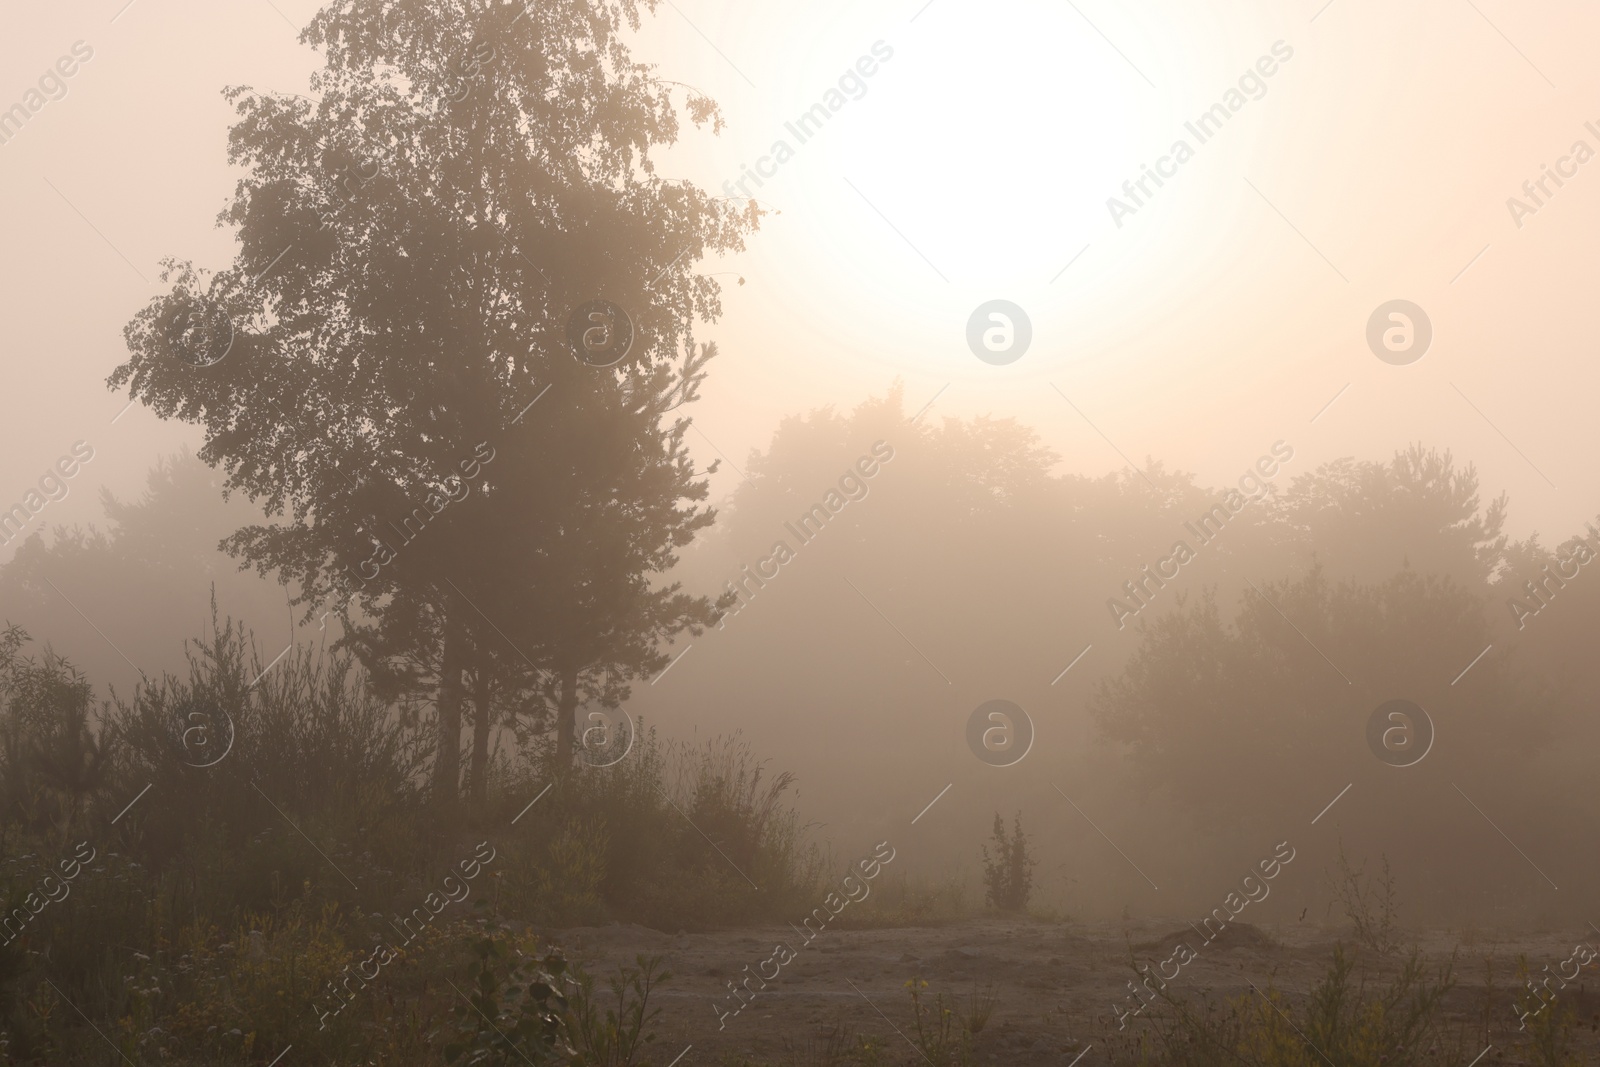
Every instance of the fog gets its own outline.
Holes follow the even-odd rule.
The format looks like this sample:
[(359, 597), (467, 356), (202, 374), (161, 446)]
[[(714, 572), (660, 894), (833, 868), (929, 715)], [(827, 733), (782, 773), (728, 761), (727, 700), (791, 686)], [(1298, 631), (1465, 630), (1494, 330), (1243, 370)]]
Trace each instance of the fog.
[[(1447, 998), (1439, 1025), (1363, 1051), (1310, 1021), (1316, 975), (1294, 969), (1344, 943), (1392, 979), (1405, 941), (1426, 964), (1482, 954), (1483, 1028), (1419, 1062), (1465, 1064), (1484, 1044), (1576, 1063), (1571, 1035), (1522, 1036), (1592, 1005), (1563, 984), (1548, 1014), (1511, 990), (1590, 936), (1600, 810), (1583, 784), (1595, 744), (1600, 484), (1579, 434), (1599, 380), (1586, 294), (1600, 203), (1585, 177), (1600, 145), (1587, 6), (1313, 1), (1303, 5), (790, 4), (313, 0), (113, 1), (15, 12), (0, 47), (6, 410), (0, 430), (0, 853), (8, 912), (81, 839), (115, 858), (79, 896), (0, 936), (0, 1011), (13, 1062), (267, 1062), (286, 1044), (312, 1062), (657, 1062), (835, 1062), (1183, 1062), (1185, 1008), (1126, 1048), (1121, 965), (1217, 912), (1266, 946), (1190, 983), (1226, 998), (1266, 989), (1343, 1063), (1433, 1041), (1479, 1009)], [(616, 1051), (578, 1014), (508, 1037), (534, 1011), (436, 990), (466, 974), (478, 937), (550, 971), (553, 946), (592, 972), (655, 953), (692, 985), (667, 992), (655, 1051)], [(773, 983), (771, 1032), (734, 1038), (724, 997), (773, 931), (816, 908), (847, 871), (836, 961)], [(362, 915), (401, 914), (472, 855), (490, 881), (345, 1010), (316, 999), (371, 940)], [(915, 981), (989, 987), (1000, 1021), (933, 1043)], [(846, 1052), (796, 1052), (838, 997), (854, 998)], [(75, 1014), (29, 1008), (52, 985)]]

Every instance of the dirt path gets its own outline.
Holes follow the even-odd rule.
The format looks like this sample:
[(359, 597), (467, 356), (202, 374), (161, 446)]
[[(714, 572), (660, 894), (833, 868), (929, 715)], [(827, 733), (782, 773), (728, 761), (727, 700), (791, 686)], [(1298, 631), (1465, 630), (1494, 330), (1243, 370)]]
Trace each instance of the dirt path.
[[(1209, 943), (1183, 922), (1064, 923), (985, 919), (950, 926), (859, 930), (828, 928), (808, 943), (786, 925), (676, 936), (636, 926), (573, 929), (555, 935), (570, 955), (602, 978), (638, 954), (661, 955), (674, 978), (661, 989), (654, 1063), (664, 1067), (687, 1046), (693, 1046), (677, 1066), (736, 1064), (742, 1057), (761, 1064), (826, 1065), (830, 1042), (854, 1048), (860, 1034), (883, 1042), (887, 1063), (924, 1062), (904, 1033), (914, 1036), (908, 979), (926, 979), (928, 1001), (937, 992), (967, 998), (988, 988), (994, 998), (993, 1014), (976, 1043), (974, 1061), (1018, 1067), (1071, 1064), (1080, 1054), (1082, 1067), (1105, 1065), (1112, 1047), (1142, 1027), (1134, 1016), (1120, 1033), (1117, 1013), (1132, 1011), (1128, 942), (1142, 962), (1166, 961), (1180, 941), (1198, 950), (1169, 986), (1174, 995), (1249, 996), (1253, 987), (1303, 995), (1323, 976), (1339, 932), (1306, 923), (1258, 928), (1240, 922)], [(1460, 986), (1447, 1001), (1447, 1015), (1468, 1044), (1506, 1043), (1518, 1025), (1511, 1008), (1517, 955), (1525, 952), (1536, 972), (1547, 961), (1553, 969), (1572, 952), (1572, 944), (1552, 934), (1502, 939), (1461, 948), (1455, 967)], [(1573, 990), (1562, 994), (1584, 1022), (1585, 1062), (1600, 1062), (1589, 1020), (1600, 1008), (1595, 993)], [(1432, 963), (1448, 961), (1456, 939), (1442, 934), (1423, 938), (1422, 948)], [(727, 986), (750, 977), (753, 990), (776, 968), (780, 975), (741, 1007)], [(1485, 995), (1485, 958), (1494, 960), (1494, 991)], [(1490, 1041), (1483, 1042), (1485, 1005), (1490, 1011)], [(795, 952), (790, 959), (774, 953), (780, 942)], [(1482, 1064), (1518, 1063), (1489, 1054)]]

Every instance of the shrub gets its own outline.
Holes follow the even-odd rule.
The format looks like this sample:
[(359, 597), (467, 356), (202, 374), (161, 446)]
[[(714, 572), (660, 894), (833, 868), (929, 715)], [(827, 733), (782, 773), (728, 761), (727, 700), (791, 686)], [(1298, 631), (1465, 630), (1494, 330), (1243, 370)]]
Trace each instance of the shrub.
[(567, 1001), (561, 986), (568, 964), (559, 952), (548, 952), (543, 958), (524, 954), (514, 940), (490, 932), (476, 941), (465, 1004), (454, 1005), (456, 1039), (445, 1046), (445, 1062), (480, 1067), (503, 1067), (523, 1063), (535, 1065), (572, 1063), (576, 1053), (568, 1038)]
[(109, 769), (108, 750), (88, 721), (93, 688), (88, 680), (67, 661), (47, 650), (41, 663), (20, 654), (30, 638), (22, 628), (13, 626), (0, 633), (0, 811), (6, 824), (36, 832), (50, 831), (58, 847), (68, 839), (92, 797), (103, 791)]
[(500, 809), (508, 822), (536, 796), (543, 796), (518, 822), (514, 837), (525, 860), (508, 868), (508, 908), (544, 923), (597, 922), (607, 917), (673, 930), (781, 917), (808, 907), (819, 883), (821, 863), (817, 850), (804, 843), (804, 830), (787, 802), (793, 776), (770, 776), (737, 734), (695, 746), (660, 741), (654, 730), (641, 727), (630, 756), (609, 767), (576, 766), (553, 775), (548, 761), (531, 754), (507, 780)]
[[(1437, 1064), (1465, 1065), (1479, 1050), (1445, 1034), (1451, 1028), (1444, 1005), (1455, 984), (1452, 960), (1431, 973), (1415, 951), (1385, 985), (1374, 985), (1357, 972), (1355, 961), (1337, 946), (1325, 972), (1304, 1002), (1294, 1003), (1270, 985), (1216, 1005), (1204, 997), (1198, 1005), (1171, 995), (1164, 987), (1153, 992), (1159, 1005), (1140, 1027), (1122, 1038), (1123, 1049), (1113, 1055), (1113, 1063), (1178, 1067), (1215, 1067), (1242, 1063), (1258, 1067), (1310, 1067), (1332, 1063), (1345, 1067), (1432, 1067)], [(1147, 976), (1134, 968), (1141, 981)]]
[(597, 815), (589, 817), (568, 816), (535, 863), (522, 866), (523, 877), (531, 880), (534, 889), (528, 916), (537, 923), (559, 926), (596, 925), (605, 917), (600, 893), (606, 881), (609, 840), (603, 817)]
[[(305, 830), (327, 852), (330, 840), (359, 844), (373, 864), (387, 875), (418, 855), (417, 841), (431, 830), (423, 784), (431, 756), (427, 728), (404, 724), (394, 711), (369, 693), (351, 657), (296, 647), (274, 665), (252, 650), (243, 629), (230, 620), (218, 621), (214, 604), (211, 636), (188, 645), (189, 677), (167, 676), (114, 703), (107, 730), (119, 750), (113, 792), (128, 799), (152, 784), (135, 815), (145, 860), (160, 870), (213, 828), (222, 832), (218, 847), (244, 852), (266, 832)], [(308, 863), (305, 871), (336, 894), (349, 887), (326, 863)], [(262, 883), (254, 876), (218, 889), (230, 898)], [(246, 907), (262, 907), (267, 901), (245, 897)]]
[(995, 854), (991, 855), (987, 846), (983, 848), (984, 877), (987, 903), (1002, 912), (1015, 913), (1026, 909), (1032, 886), (1032, 871), (1037, 861), (1030, 855), (1027, 839), (1021, 827), (1019, 813), (1015, 816), (1012, 833), (1008, 836), (1002, 818), (996, 812), (992, 833)]
[(575, 1067), (635, 1067), (644, 1048), (656, 1039), (649, 1026), (661, 1009), (648, 1006), (654, 988), (672, 976), (660, 968), (660, 958), (636, 957), (637, 968), (624, 967), (607, 983), (616, 1006), (603, 1006), (595, 994), (593, 978), (579, 967), (570, 967), (559, 951), (551, 950), (541, 956), (512, 935), (494, 930), (474, 939), (467, 1003), (453, 1007), (455, 1039), (444, 1047), (446, 1063), (488, 1067), (516, 1064), (571, 1064)]
[[(551, 781), (537, 757), (495, 759), (488, 807), (445, 821), (428, 794), (433, 724), (380, 701), (349, 657), (296, 647), (276, 661), (260, 656), (241, 626), (217, 618), (214, 604), (210, 635), (188, 646), (189, 673), (148, 681), (94, 709), (89, 682), (58, 656), (28, 659), (22, 630), (0, 630), (0, 901), (15, 930), (0, 946), (0, 1063), (266, 1064), (292, 1044), (297, 1063), (437, 1063), (447, 1044), (459, 1063), (571, 1063), (585, 1067), (625, 1067), (642, 1062), (652, 1016), (651, 988), (665, 977), (651, 960), (623, 971), (598, 998), (586, 976), (511, 933), (490, 933), (460, 912), (442, 915), (398, 950), (387, 914), (407, 913), (435, 893), (473, 843), (491, 836), (501, 857), (477, 886), (471, 907), (548, 924), (599, 923), (612, 916), (672, 929), (787, 914), (816, 893), (818, 860), (789, 804), (792, 776), (770, 773), (737, 736), (695, 746), (662, 744), (651, 731), (614, 767), (571, 767)], [(470, 998), (438, 979), (473, 964)], [(64, 892), (58, 874), (74, 855), (83, 861)], [(472, 825), (470, 819), (494, 820), (493, 832)]]
[(1341, 838), (1339, 848), (1338, 875), (1328, 874), (1328, 880), (1335, 899), (1352, 925), (1358, 943), (1373, 952), (1386, 956), (1398, 954), (1401, 947), (1401, 936), (1398, 925), (1398, 892), (1386, 853), (1381, 856), (1382, 873), (1374, 885), (1365, 872), (1365, 861), (1359, 869), (1352, 867), (1345, 853)]
[(648, 1028), (661, 1009), (648, 1007), (651, 994), (657, 985), (672, 978), (670, 973), (662, 970), (660, 957), (635, 957), (636, 968), (624, 967), (607, 983), (616, 1006), (602, 1008), (595, 995), (593, 979), (580, 968), (574, 968), (574, 988), (571, 997), (570, 1027), (579, 1047), (578, 1063), (583, 1067), (633, 1067), (646, 1046), (656, 1039)]

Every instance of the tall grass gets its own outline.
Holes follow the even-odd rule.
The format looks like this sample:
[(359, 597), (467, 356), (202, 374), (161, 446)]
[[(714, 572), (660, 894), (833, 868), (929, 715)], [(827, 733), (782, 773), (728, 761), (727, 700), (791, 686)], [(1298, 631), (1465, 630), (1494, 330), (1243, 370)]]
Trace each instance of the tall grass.
[[(672, 930), (786, 915), (817, 883), (816, 856), (788, 803), (794, 780), (769, 771), (737, 737), (694, 746), (663, 742), (647, 730), (628, 757), (611, 767), (557, 769), (534, 749), (497, 755), (487, 807), (457, 806), (451, 818), (429, 793), (435, 722), (379, 699), (348, 656), (296, 647), (275, 660), (214, 612), (210, 636), (190, 643), (186, 676), (165, 675), (95, 707), (90, 682), (57, 656), (28, 657), (26, 633), (0, 631), (0, 924), (11, 918), (10, 933), (0, 934), (0, 1063), (265, 1063), (291, 1043), (298, 1063), (437, 1062), (453, 992), (441, 976), (464, 973), (485, 926), (509, 930), (622, 921)], [(383, 917), (410, 913), (486, 838), (498, 852), (466, 902), (450, 906), (338, 1015), (319, 1018), (314, 1002), (395, 934)], [(79, 868), (63, 886), (64, 863)]]
[(772, 775), (740, 736), (717, 738), (698, 745), (660, 740), (654, 728), (641, 728), (629, 758), (606, 768), (579, 766), (557, 773), (543, 756), (532, 756), (503, 783), (503, 811), (507, 823), (530, 798), (540, 798), (516, 826), (507, 905), (540, 924), (562, 926), (611, 919), (632, 921), (663, 930), (696, 929), (787, 915), (815, 895), (821, 872), (820, 852), (806, 841), (805, 828), (787, 802), (794, 778), (785, 772)]
[[(1133, 1027), (1112, 1036), (1112, 1062), (1123, 1067), (1313, 1067), (1465, 1067), (1486, 1053), (1488, 1019), (1506, 1014), (1492, 982), (1484, 988), (1485, 1027), (1463, 1024), (1453, 959), (1430, 968), (1415, 949), (1397, 965), (1371, 969), (1362, 963), (1382, 959), (1375, 954), (1360, 958), (1338, 946), (1309, 996), (1291, 997), (1270, 985), (1216, 1003), (1208, 996), (1187, 999), (1157, 989), (1150, 1009)], [(1532, 1063), (1548, 1067), (1569, 1067), (1572, 1019), (1553, 1016), (1524, 1036), (1498, 1025), (1492, 1032), (1493, 1045), (1501, 1050), (1492, 1062)], [(1520, 1057), (1505, 1061), (1507, 1050)]]

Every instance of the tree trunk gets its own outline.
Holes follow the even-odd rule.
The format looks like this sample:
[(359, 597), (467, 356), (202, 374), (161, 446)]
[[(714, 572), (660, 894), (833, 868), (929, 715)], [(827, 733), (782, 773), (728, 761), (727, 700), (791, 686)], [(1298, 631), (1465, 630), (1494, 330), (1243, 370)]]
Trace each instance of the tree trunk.
[(480, 667), (474, 689), (474, 702), (476, 709), (470, 771), (470, 797), (473, 807), (481, 812), (487, 805), (487, 771), (491, 722), (490, 716), (491, 694), (490, 678), (486, 668)]
[(439, 716), (439, 734), (434, 776), (435, 800), (442, 810), (451, 811), (456, 807), (460, 790), (460, 753), (461, 709), (463, 701), (462, 674), (465, 657), (464, 639), (453, 618), (447, 618), (442, 656), (442, 669), (437, 701)]
[(577, 704), (577, 689), (578, 673), (576, 667), (561, 667), (560, 672), (561, 687), (557, 712), (557, 731), (556, 764), (558, 771), (565, 771), (571, 764), (575, 750), (575, 715)]

